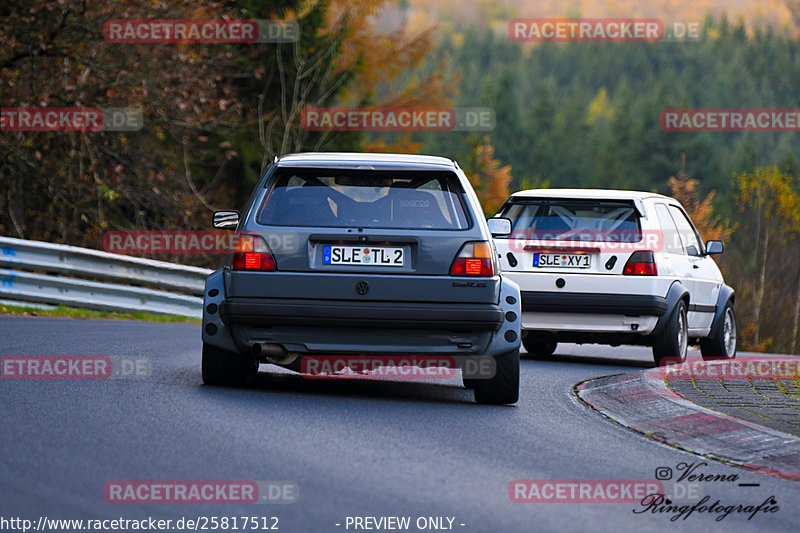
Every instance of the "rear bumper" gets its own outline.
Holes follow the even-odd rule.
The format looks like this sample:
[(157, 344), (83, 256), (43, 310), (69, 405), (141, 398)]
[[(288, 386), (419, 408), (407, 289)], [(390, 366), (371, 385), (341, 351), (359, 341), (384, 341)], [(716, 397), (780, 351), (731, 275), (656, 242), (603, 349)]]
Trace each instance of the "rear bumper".
[(504, 311), (499, 305), (491, 304), (389, 302), (320, 300), (314, 299), (254, 298), (229, 298), (220, 303), (219, 310), (221, 321), (226, 325), (317, 327), (372, 329), (410, 329), (464, 331), (497, 331), (504, 322)]
[(224, 276), (225, 269), (219, 269), (207, 277), (205, 289), (202, 338), (204, 342), (230, 352), (252, 355), (255, 345), (272, 344), (283, 346), (286, 351), (303, 354), (415, 354), (496, 356), (520, 348), (521, 299), (518, 284), (506, 279), (499, 279), (499, 293), (497, 303), (445, 303), (283, 298), (251, 298), (226, 295)]
[(657, 316), (640, 315), (636, 316), (617, 314), (560, 313), (540, 312), (523, 312), (521, 325), (523, 330), (534, 330), (554, 332), (565, 332), (604, 334), (631, 334), (639, 336), (651, 334), (656, 325), (658, 320)]
[(625, 294), (585, 293), (566, 293), (556, 292), (522, 291), (522, 313), (547, 312), (552, 313), (603, 314), (637, 316), (662, 316), (668, 309), (667, 299), (663, 297), (650, 295)]

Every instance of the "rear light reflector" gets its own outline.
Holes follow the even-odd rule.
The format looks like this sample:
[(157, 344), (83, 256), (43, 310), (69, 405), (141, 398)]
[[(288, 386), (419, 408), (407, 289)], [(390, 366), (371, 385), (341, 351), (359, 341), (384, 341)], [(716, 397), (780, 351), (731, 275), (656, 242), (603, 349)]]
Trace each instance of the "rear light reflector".
[(623, 275), (650, 276), (654, 276), (658, 275), (657, 269), (653, 252), (651, 251), (635, 251), (630, 256), (623, 269)]
[(259, 236), (244, 235), (239, 238), (236, 249), (233, 255), (233, 263), (232, 265), (234, 270), (248, 270), (271, 271), (277, 270), (274, 258), (265, 241)]
[(491, 245), (488, 242), (483, 241), (479, 242), (473, 242), (464, 244), (454, 260), (450, 270), (450, 274), (456, 276), (471, 276), (490, 277), (494, 275), (495, 271), (494, 260), (492, 256), (493, 252)]
[(480, 276), (483, 270), (482, 265), (483, 259), (469, 258), (465, 260), (465, 274), (472, 276)]
[(251, 253), (244, 253), (244, 269), (260, 269), (261, 265), (261, 254)]

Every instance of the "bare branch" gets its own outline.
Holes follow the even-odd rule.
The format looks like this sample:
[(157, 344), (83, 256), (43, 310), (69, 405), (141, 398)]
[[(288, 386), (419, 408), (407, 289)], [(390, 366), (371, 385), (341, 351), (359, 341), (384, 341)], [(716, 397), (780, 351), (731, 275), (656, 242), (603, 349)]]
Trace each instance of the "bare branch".
[(187, 182), (193, 193), (204, 206), (212, 212), (217, 211), (214, 207), (207, 203), (207, 202), (199, 192), (196, 188), (191, 178), (191, 173), (189, 168), (188, 159), (188, 146), (185, 138), (182, 143), (183, 147), (183, 159), (185, 174)]

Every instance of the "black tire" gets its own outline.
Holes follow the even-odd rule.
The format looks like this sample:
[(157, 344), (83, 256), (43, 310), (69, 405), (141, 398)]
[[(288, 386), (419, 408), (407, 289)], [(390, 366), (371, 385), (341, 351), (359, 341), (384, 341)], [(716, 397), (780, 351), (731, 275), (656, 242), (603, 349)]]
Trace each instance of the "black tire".
[[(466, 389), (473, 390), (476, 388), (476, 385), (482, 378), (479, 370), (476, 374), (468, 373), (468, 368), (467, 362), (469, 358), (468, 357), (463, 359), (462, 364), (459, 366), (462, 374), (462, 381)], [(486, 356), (478, 356), (481, 358)]]
[(528, 332), (523, 334), (522, 339), (522, 343), (527, 353), (527, 357), (546, 357), (552, 355), (556, 349), (558, 344), (554, 335), (550, 333), (536, 332)]
[(244, 357), (237, 353), (227, 351), (203, 342), (202, 363), (202, 378), (205, 385), (240, 386), (245, 384), (248, 377), (257, 373), (259, 364), (256, 360)]
[(702, 356), (704, 360), (730, 360), (735, 359), (736, 355), (738, 330), (735, 313), (732, 303), (729, 301), (726, 305), (723, 311), (723, 317), (716, 331), (712, 331), (709, 337), (700, 340), (700, 347)]
[(682, 363), (686, 361), (688, 346), (688, 337), (687, 306), (685, 300), (680, 300), (673, 311), (666, 326), (661, 333), (653, 337), (653, 342), (652, 349), (656, 366), (665, 366), (670, 363)]
[(476, 388), (476, 384), (479, 380), (475, 378), (462, 378), (464, 386), (466, 389), (470, 389), (472, 390)]
[(476, 402), (480, 404), (500, 405), (517, 403), (519, 396), (519, 350), (515, 349), (495, 357), (496, 367), (495, 375), (491, 379), (474, 379), (474, 397)]

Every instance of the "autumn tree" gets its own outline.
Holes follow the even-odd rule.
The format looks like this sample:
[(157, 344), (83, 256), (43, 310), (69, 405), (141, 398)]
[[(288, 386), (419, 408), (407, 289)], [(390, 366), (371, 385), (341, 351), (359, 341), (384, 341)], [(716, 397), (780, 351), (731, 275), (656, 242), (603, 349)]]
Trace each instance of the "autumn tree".
[[(266, 161), (278, 155), (303, 149), (316, 151), (331, 149), (334, 142), (349, 135), (329, 132), (313, 133), (300, 128), (300, 116), (304, 108), (332, 105), (344, 107), (435, 107), (452, 103), (448, 95), (456, 92), (456, 86), (443, 68), (422, 69), (435, 43), (435, 26), (430, 25), (418, 28), (410, 24), (401, 12), (391, 12), (395, 8), (391, 2), (367, 0), (332, 0), (331, 2), (309, 1), (303, 3), (299, 15), (310, 16), (319, 10), (324, 21), (314, 37), (318, 43), (304, 52), (297, 43), (284, 52), (280, 47), (277, 52), (292, 60), (287, 69), (285, 61), (277, 61), (274, 70), (266, 78), (261, 95), (266, 95), (270, 89), (280, 92), (279, 106), (271, 110), (262, 110), (263, 104), (259, 99), (259, 130)], [(412, 141), (410, 132), (390, 134), (376, 134), (360, 137), (357, 145), (350, 145), (352, 149), (374, 152), (417, 152), (421, 145)], [(393, 27), (382, 28), (381, 17), (385, 12), (390, 12)]]
[[(293, 151), (363, 149), (362, 133), (306, 132), (300, 125), (300, 112), (307, 105), (437, 105), (447, 101), (442, 75), (417, 76), (405, 71), (424, 62), (433, 44), (432, 28), (411, 31), (405, 23), (388, 32), (379, 26), (379, 14), (392, 3), (355, 0), (307, 0), (302, 2), (249, 0), (210, 2), (132, 0), (124, 3), (71, 0), (8, 0), (0, 8), (0, 97), (3, 107), (138, 107), (144, 112), (144, 128), (133, 132), (1, 132), (0, 142), (0, 234), (97, 247), (108, 229), (207, 229), (210, 210), (242, 205), (273, 156)], [(299, 24), (300, 38), (294, 43), (210, 44), (127, 44), (106, 42), (102, 24), (111, 19), (292, 19)]]
[(699, 189), (699, 180), (690, 177), (686, 170), (686, 159), (685, 154), (681, 154), (681, 169), (677, 176), (671, 176), (668, 181), (671, 192), (671, 196), (678, 200), (683, 206), (703, 238), (707, 240), (727, 240), (733, 230), (726, 222), (722, 221), (721, 216), (714, 213), (713, 202), (716, 194), (714, 190), (703, 196)]
[[(430, 20), (417, 18), (409, 8), (387, 1), (361, 0), (339, 0), (332, 2), (328, 25), (338, 24), (342, 17), (350, 21), (342, 53), (337, 59), (337, 68), (355, 68), (356, 72), (351, 82), (337, 96), (338, 105), (357, 107), (396, 107), (433, 108), (450, 106), (454, 95), (458, 92), (458, 74), (449, 74), (444, 59), (430, 59), (438, 37), (436, 24)], [(381, 152), (417, 153), (423, 144), (412, 139), (412, 132), (371, 133), (364, 136), (362, 147), (365, 152)]]
[(480, 201), (486, 216), (493, 216), (510, 195), (509, 186), (512, 178), (510, 165), (501, 166), (501, 162), (494, 158), (494, 148), (490, 143), (488, 137), (484, 137), (481, 141), (475, 144), (468, 160), (465, 164), (464, 169)]
[[(800, 234), (800, 182), (797, 178), (774, 167), (767, 169), (763, 168), (735, 175), (741, 230), (736, 232), (736, 237), (741, 240), (740, 275), (745, 286), (745, 294), (752, 303), (752, 320), (749, 330), (744, 332), (751, 335), (752, 348), (760, 350), (768, 349), (774, 338), (765, 334), (765, 329), (790, 340), (788, 346), (782, 347), (797, 352), (798, 321), (800, 322)], [(791, 326), (780, 318), (789, 316), (794, 317)], [(787, 331), (775, 331), (774, 325)]]
[[(0, 155), (4, 162), (0, 172), (0, 190), (8, 207), (0, 217), (0, 223), (16, 236), (87, 245), (98, 244), (105, 229), (190, 227), (205, 210), (199, 197), (202, 186), (193, 182), (187, 155), (195, 157), (204, 151), (199, 139), (218, 134), (238, 122), (243, 105), (231, 97), (230, 81), (238, 70), (231, 62), (233, 45), (127, 44), (105, 42), (102, 25), (109, 19), (176, 18), (232, 18), (238, 15), (232, 5), (198, 4), (186, 0), (168, 3), (134, 0), (125, 4), (74, 1), (12, 0), (4, 4), (0, 32), (5, 45), (0, 53), (2, 103), (4, 107), (138, 107), (144, 111), (145, 125), (139, 132), (3, 132), (0, 136)], [(211, 151), (216, 164), (221, 165), (235, 155), (220, 141)]]

